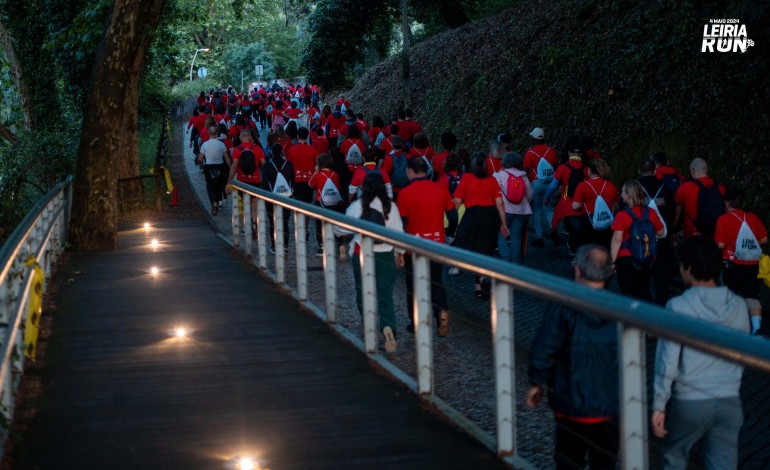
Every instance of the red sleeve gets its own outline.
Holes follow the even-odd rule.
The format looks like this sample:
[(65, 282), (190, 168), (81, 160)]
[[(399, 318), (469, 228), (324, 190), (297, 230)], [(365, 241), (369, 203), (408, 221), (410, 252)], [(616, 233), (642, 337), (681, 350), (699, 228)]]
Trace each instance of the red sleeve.
[(319, 187), (320, 181), (318, 180), (322, 179), (319, 177), (320, 173), (314, 173), (308, 183), (308, 186), (315, 189), (315, 188)]
[(611, 228), (614, 231), (620, 231), (625, 234), (630, 228), (632, 220), (629, 214), (624, 210), (618, 212), (615, 216)]
[(464, 201), (465, 199), (466, 187), (468, 183), (468, 175), (464, 175), (460, 180), (454, 194), (454, 198), (459, 199)]
[(583, 203), (584, 199), (585, 188), (588, 183), (584, 182), (579, 183), (576, 188), (573, 199), (573, 202), (576, 202)]
[(399, 194), (399, 198), (397, 206), (399, 210), (400, 216), (408, 219), (408, 211), (407, 207), (409, 206), (408, 201), (409, 203), (409, 196), (412, 191), (406, 191), (402, 190)]
[[(448, 187), (448, 182), (445, 181), (443, 185), (441, 185), (441, 182), (438, 183), (441, 187), (442, 194), (445, 200), (445, 206), (444, 208), (447, 212), (455, 209), (454, 202), (452, 196), (449, 192)], [(442, 177), (442, 179), (446, 180), (446, 177)]]
[(658, 212), (647, 206), (642, 206), (648, 211), (648, 215), (653, 224), (653, 226), (656, 232), (663, 230), (664, 226), (663, 222), (658, 215)]

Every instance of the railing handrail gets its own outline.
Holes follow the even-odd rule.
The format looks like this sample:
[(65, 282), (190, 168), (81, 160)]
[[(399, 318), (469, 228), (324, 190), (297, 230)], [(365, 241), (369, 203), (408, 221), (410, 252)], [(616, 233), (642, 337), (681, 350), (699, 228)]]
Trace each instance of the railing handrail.
[(68, 176), (67, 178), (53, 187), (42, 197), (38, 201), (17, 226), (6, 240), (0, 249), (0, 279), (5, 279), (16, 255), (21, 247), (21, 242), (29, 236), (29, 232), (33, 229), (34, 223), (41, 213), (46, 207), (59, 193), (72, 184), (72, 176)]
[(501, 260), (454, 247), (440, 244), (411, 235), (394, 231), (372, 223), (355, 219), (293, 199), (286, 198), (241, 182), (233, 181), (233, 185), (244, 192), (281, 206), (381, 241), (431, 258), (439, 262), (452, 265), (464, 270), (473, 271), (506, 283), (527, 293), (642, 330), (655, 336), (665, 338), (765, 372), (770, 372), (770, 344), (767, 340), (701, 320), (674, 313), (661, 307), (604, 290), (589, 289), (570, 280), (518, 264), (507, 263)]

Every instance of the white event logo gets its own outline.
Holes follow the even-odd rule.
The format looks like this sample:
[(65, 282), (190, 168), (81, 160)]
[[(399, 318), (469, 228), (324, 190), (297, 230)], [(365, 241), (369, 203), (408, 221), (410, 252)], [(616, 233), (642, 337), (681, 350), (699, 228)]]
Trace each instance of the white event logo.
[(754, 42), (747, 37), (746, 24), (740, 24), (740, 20), (736, 19), (710, 19), (708, 24), (704, 25), (704, 30), (702, 46), (702, 52), (747, 52), (748, 48), (754, 46)]

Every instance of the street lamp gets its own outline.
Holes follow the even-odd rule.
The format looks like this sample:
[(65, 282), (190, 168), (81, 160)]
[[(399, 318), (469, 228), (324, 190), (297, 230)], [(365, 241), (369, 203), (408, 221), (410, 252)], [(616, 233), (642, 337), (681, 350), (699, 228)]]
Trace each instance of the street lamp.
[(201, 52), (205, 52), (209, 51), (209, 48), (203, 48), (199, 49), (196, 49), (191, 65), (190, 70), (189, 80), (192, 81), (192, 76), (194, 64), (196, 58), (198, 53)]

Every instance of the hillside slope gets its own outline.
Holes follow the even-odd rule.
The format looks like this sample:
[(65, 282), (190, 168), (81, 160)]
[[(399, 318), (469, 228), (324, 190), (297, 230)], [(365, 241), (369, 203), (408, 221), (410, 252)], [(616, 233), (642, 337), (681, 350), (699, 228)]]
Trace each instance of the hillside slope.
[[(545, 128), (547, 141), (558, 148), (569, 134), (592, 135), (613, 166), (613, 179), (620, 182), (633, 175), (639, 158), (663, 150), (678, 167), (685, 170), (692, 156), (705, 156), (719, 180), (748, 189), (752, 206), (770, 222), (770, 199), (765, 196), (770, 187), (770, 121), (767, 110), (770, 103), (770, 46), (770, 6), (767, 2), (659, 1), (654, 2), (538, 0), (519, 4), (500, 14), (439, 35), (414, 46), (411, 56), (412, 107), (435, 144), (443, 131), (454, 130), (464, 147), (485, 150), (487, 142), (505, 129), (513, 134), (521, 151), (528, 145), (527, 132), (536, 126)], [(350, 94), (354, 106), (369, 117), (378, 114), (387, 117), (403, 104), (401, 57), (395, 56), (377, 65), (359, 79)], [(738, 19), (755, 45), (745, 52), (701, 53), (705, 25), (712, 19)]]

